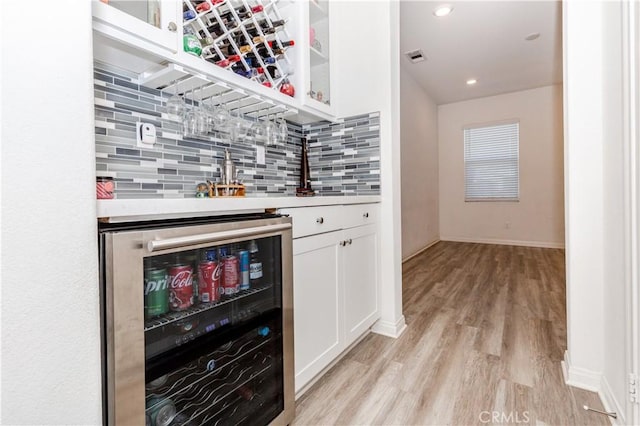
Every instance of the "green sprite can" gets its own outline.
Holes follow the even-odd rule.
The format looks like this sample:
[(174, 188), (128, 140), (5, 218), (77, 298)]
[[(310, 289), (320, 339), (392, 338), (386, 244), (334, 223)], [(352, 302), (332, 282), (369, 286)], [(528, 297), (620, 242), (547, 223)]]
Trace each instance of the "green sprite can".
[(169, 295), (167, 271), (162, 268), (149, 268), (144, 270), (144, 309), (145, 319), (149, 319), (167, 312), (169, 308)]

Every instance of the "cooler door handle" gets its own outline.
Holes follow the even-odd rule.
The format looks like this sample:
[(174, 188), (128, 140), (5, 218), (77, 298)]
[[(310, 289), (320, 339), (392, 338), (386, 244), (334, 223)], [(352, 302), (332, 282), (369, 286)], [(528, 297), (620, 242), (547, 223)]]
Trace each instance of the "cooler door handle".
[(265, 234), (291, 229), (291, 223), (279, 224), (248, 228), (224, 231), (180, 237), (152, 240), (148, 242), (147, 247), (150, 252), (158, 251), (162, 250), (189, 246), (198, 244), (209, 243), (231, 239), (240, 238), (261, 236)]

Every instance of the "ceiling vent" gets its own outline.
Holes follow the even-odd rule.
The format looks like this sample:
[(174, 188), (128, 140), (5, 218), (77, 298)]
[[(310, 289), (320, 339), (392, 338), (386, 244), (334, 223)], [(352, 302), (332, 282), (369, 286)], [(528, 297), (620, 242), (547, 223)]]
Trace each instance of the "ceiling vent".
[(412, 63), (417, 63), (426, 60), (426, 57), (424, 56), (422, 51), (418, 49), (419, 50), (415, 50), (407, 52), (405, 54)]

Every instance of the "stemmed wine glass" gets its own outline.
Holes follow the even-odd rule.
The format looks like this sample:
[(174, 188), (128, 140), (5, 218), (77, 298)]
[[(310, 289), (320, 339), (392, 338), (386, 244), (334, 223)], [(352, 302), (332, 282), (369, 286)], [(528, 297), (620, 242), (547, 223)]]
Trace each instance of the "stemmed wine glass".
[(186, 107), (185, 102), (183, 98), (177, 94), (177, 85), (175, 79), (173, 82), (174, 90), (174, 94), (167, 101), (166, 106), (166, 110), (168, 115), (170, 119), (177, 120), (181, 119)]
[[(217, 130), (224, 132), (228, 130), (230, 118), (230, 113), (226, 106), (221, 102), (215, 107), (213, 116), (213, 120), (214, 126)], [(222, 93), (219, 97), (222, 98)]]
[(232, 140), (239, 140), (243, 139), (247, 136), (249, 129), (249, 124), (242, 116), (238, 108), (235, 113), (231, 113), (230, 117), (229, 126), (230, 136)]
[(276, 124), (271, 120), (268, 116), (266, 122), (264, 123), (265, 131), (266, 142), (268, 146), (274, 146), (278, 144), (277, 134), (278, 132), (278, 128)]
[(185, 108), (185, 112), (183, 118), (183, 133), (185, 136), (190, 135), (195, 135), (197, 131), (197, 124), (195, 108), (195, 103), (193, 100), (194, 98), (193, 93), (193, 89), (191, 92), (191, 98), (192, 102), (190, 108)]
[(277, 133), (276, 131), (277, 139), (277, 143), (282, 145), (286, 145), (287, 140), (288, 136), (288, 128), (286, 120), (282, 117), (281, 117), (276, 121), (277, 129)]
[(198, 102), (198, 106), (195, 110), (196, 116), (196, 126), (197, 134), (202, 135), (206, 135), (208, 132), (208, 124), (207, 119), (208, 113), (204, 106), (202, 96), (202, 92), (203, 88), (201, 88), (200, 93), (200, 101)]
[(251, 134), (257, 142), (268, 142), (267, 137), (266, 128), (264, 123), (258, 116), (254, 122), (251, 127)]

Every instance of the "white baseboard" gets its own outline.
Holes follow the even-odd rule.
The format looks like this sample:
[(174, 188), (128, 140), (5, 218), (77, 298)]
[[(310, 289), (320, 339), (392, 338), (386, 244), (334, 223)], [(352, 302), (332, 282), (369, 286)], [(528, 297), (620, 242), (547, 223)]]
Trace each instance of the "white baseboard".
[(531, 247), (552, 248), (564, 249), (565, 247), (564, 243), (551, 242), (535, 241), (510, 240), (483, 238), (471, 238), (463, 237), (445, 236), (441, 236), (439, 241), (463, 242), (485, 244), (507, 245)]
[(371, 331), (377, 334), (383, 335), (388, 337), (397, 338), (404, 332), (407, 327), (404, 315), (402, 315), (395, 323), (389, 321), (379, 320), (372, 326)]
[(424, 252), (431, 247), (441, 241), (439, 240), (441, 239), (437, 239), (430, 243), (426, 246), (420, 249), (416, 252), (410, 255), (402, 260), (402, 264), (416, 257)]
[(568, 385), (597, 393), (603, 405), (605, 412), (617, 412), (617, 419), (609, 418), (613, 425), (625, 425), (625, 415), (623, 408), (615, 398), (605, 377), (602, 373), (577, 367), (571, 365), (571, 363), (568, 351), (565, 351), (564, 359), (561, 363), (565, 382)]
[(602, 374), (600, 372), (596, 372), (578, 367), (572, 366), (568, 351), (565, 351), (564, 357), (564, 361), (562, 361), (562, 367), (566, 385), (568, 385), (594, 392), (598, 392), (601, 384), (601, 378)]

